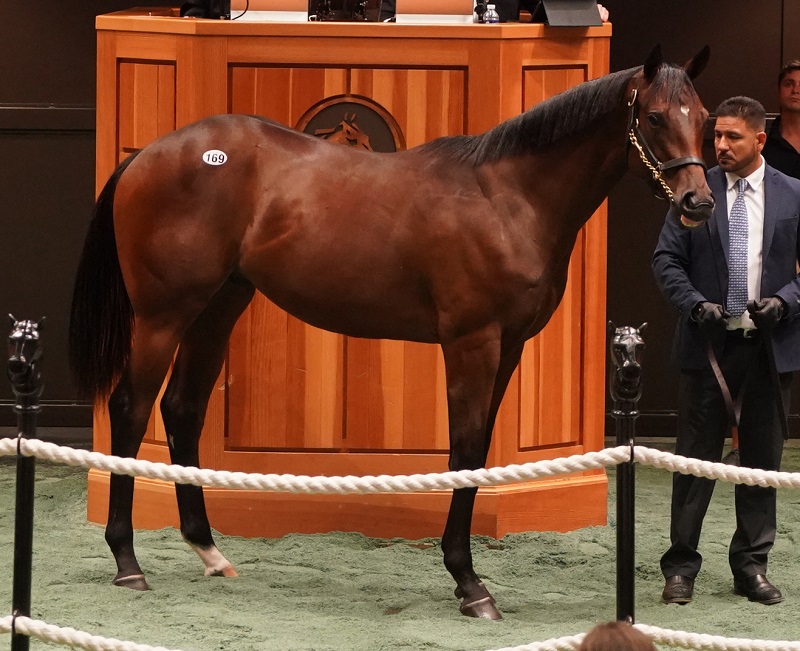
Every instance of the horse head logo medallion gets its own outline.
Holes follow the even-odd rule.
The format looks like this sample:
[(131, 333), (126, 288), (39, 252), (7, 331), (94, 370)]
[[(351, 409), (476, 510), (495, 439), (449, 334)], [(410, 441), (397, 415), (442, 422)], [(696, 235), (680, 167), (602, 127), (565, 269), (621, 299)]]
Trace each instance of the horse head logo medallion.
[(295, 128), (305, 133), (337, 143), (355, 147), (363, 150), (389, 153), (406, 149), (405, 141), (402, 131), (394, 118), (387, 110), (371, 99), (359, 95), (344, 94), (327, 98), (308, 109), (298, 122)]
[(369, 151), (374, 151), (370, 144), (370, 140), (368, 135), (363, 133), (356, 122), (357, 114), (345, 114), (344, 118), (336, 127), (329, 129), (316, 129), (313, 134), (319, 137), (336, 143), (365, 149)]

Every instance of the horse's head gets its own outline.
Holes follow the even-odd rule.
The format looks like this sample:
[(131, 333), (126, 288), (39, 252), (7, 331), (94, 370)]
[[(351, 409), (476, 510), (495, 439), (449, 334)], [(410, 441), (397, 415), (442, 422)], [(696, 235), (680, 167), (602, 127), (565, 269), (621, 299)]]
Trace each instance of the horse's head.
[(9, 315), (12, 327), (11, 331), (8, 337), (8, 376), (13, 386), (15, 394), (30, 393), (37, 390), (39, 382), (40, 374), (36, 369), (36, 364), (43, 353), (39, 343), (39, 331), (44, 319), (37, 322), (26, 320), (16, 320), (13, 315)]
[(641, 362), (644, 346), (644, 342), (641, 335), (647, 324), (642, 324), (638, 329), (629, 326), (617, 327), (611, 322), (609, 322), (611, 368), (609, 387), (612, 398), (615, 402), (627, 401), (632, 402), (638, 401), (641, 396)]
[(708, 220), (713, 213), (714, 199), (706, 181), (706, 165), (702, 156), (703, 138), (708, 115), (695, 90), (692, 81), (706, 66), (710, 51), (707, 46), (682, 67), (665, 63), (659, 45), (650, 54), (641, 71), (633, 77), (630, 90), (628, 135), (631, 145), (629, 154), (634, 167), (653, 179), (657, 192), (671, 200), (684, 227), (695, 227)]

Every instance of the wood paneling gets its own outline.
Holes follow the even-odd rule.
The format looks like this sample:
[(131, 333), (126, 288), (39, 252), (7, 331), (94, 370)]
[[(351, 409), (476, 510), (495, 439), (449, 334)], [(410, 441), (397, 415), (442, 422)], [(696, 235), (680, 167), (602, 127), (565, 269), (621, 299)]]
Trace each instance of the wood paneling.
[(311, 327), (286, 314), (260, 295), (239, 321), (231, 339), (227, 376), (227, 448), (263, 450), (287, 449), (294, 450), (322, 448), (340, 449), (342, 436), (342, 378), (343, 337)]
[(175, 130), (176, 126), (175, 113), (175, 63), (161, 64), (123, 61), (119, 63), (118, 91), (119, 101), (118, 110), (120, 162), (132, 152), (142, 148), (160, 136)]

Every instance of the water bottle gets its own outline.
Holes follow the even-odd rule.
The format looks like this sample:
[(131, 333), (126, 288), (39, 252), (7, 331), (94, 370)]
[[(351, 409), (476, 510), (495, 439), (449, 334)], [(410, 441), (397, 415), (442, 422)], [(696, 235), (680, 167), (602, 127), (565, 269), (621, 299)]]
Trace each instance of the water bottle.
[(483, 22), (487, 24), (496, 24), (500, 22), (499, 15), (497, 12), (494, 4), (488, 4), (485, 12), (483, 16)]

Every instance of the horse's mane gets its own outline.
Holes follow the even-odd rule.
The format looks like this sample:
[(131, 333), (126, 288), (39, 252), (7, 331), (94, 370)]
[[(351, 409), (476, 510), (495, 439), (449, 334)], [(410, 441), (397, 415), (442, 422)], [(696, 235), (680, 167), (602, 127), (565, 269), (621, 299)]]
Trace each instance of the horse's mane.
[[(504, 157), (542, 149), (562, 139), (581, 131), (600, 117), (619, 108), (622, 96), (629, 81), (642, 66), (610, 74), (577, 86), (542, 102), (518, 116), (504, 122), (484, 134), (472, 136), (453, 136), (440, 138), (425, 144), (421, 148), (443, 154), (448, 153), (457, 159), (475, 164), (480, 164)], [(661, 71), (669, 67), (663, 66), (656, 78), (664, 85), (667, 80), (661, 81)], [(684, 75), (683, 70), (676, 67)]]

